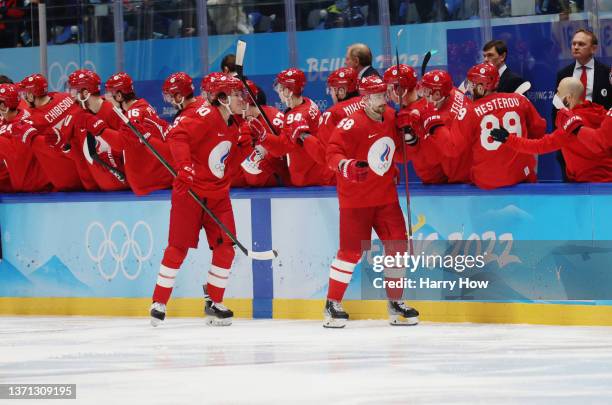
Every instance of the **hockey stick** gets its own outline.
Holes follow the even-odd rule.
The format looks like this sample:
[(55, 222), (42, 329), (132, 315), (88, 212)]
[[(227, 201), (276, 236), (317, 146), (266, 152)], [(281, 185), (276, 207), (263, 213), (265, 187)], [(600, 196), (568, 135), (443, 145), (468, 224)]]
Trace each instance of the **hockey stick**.
[(110, 165), (106, 162), (100, 158), (96, 150), (96, 143), (95, 136), (88, 132), (86, 136), (87, 148), (88, 152), (92, 159), (103, 167), (108, 171), (122, 183), (125, 183), (125, 175), (120, 171)]
[[(403, 168), (405, 180), (405, 189), (407, 210), (408, 224), (408, 235), (409, 247), (410, 251), (409, 254), (412, 255), (414, 251), (413, 240), (413, 234), (411, 212), (410, 196), (409, 192), (408, 177), (408, 169), (407, 148), (406, 143), (404, 139), (402, 139), (402, 150), (404, 163)], [(404, 29), (400, 29), (397, 34), (396, 51), (396, 61), (397, 67), (398, 77), (400, 77), (400, 64), (398, 47), (399, 43), (400, 37)], [(402, 99), (404, 95), (402, 91), (401, 84), (401, 80), (398, 80), (399, 94), (399, 105), (401, 111), (402, 105)]]
[(528, 81), (526, 81), (520, 85), (514, 92), (515, 93), (523, 95), (531, 88), (531, 83)]
[(269, 129), (273, 134), (278, 135), (274, 129), (269, 119), (260, 105), (257, 103), (256, 98), (252, 91), (248, 85), (246, 79), (243, 74), (243, 70), (244, 58), (246, 50), (246, 42), (238, 40), (237, 44), (236, 55), (236, 69), (237, 75), (243, 84), (252, 101), (260, 113)]
[[(213, 220), (221, 229), (244, 254), (249, 257), (256, 260), (270, 260), (278, 257), (278, 253), (274, 250), (259, 252), (252, 251), (246, 248), (237, 238), (221, 221), (197, 195), (191, 188), (187, 192)], [(173, 177), (176, 177), (177, 173), (172, 167), (133, 125), (120, 109), (114, 106), (114, 111), (118, 116), (139, 139), (168, 171), (170, 172)]]

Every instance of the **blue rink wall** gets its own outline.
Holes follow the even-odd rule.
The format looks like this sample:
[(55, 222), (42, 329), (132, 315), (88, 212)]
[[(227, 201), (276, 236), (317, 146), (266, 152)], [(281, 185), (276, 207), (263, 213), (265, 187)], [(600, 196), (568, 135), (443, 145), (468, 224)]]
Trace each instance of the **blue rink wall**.
[[(477, 277), (493, 280), (492, 288), (483, 296), (464, 290), (454, 293), (443, 291), (416, 291), (407, 295), (422, 313), (422, 319), (437, 321), (502, 322), (576, 324), (612, 324), (612, 248), (612, 184), (526, 184), (509, 189), (482, 191), (470, 186), (411, 186), (416, 253), (425, 246), (423, 241), (457, 239), (470, 240), (470, 253), (487, 252), (495, 257)], [(142, 198), (126, 193), (85, 193), (0, 196), (0, 219), (3, 259), (0, 265), (0, 314), (146, 315), (168, 232), (169, 192), (161, 192)], [(239, 239), (254, 250), (278, 249), (279, 260), (262, 262), (252, 261), (237, 253), (226, 295), (227, 301), (242, 317), (320, 318), (327, 287), (329, 267), (338, 247), (338, 207), (334, 188), (233, 190), (232, 197)], [(169, 308), (170, 315), (199, 316), (201, 307), (201, 289), (210, 262), (210, 252), (204, 241), (198, 250), (191, 250), (179, 275)], [(346, 296), (352, 318), (376, 318), (385, 316), (384, 301), (362, 299), (362, 288), (367, 272), (358, 267)], [(450, 280), (458, 276), (439, 273), (432, 278)], [(534, 250), (525, 250), (530, 246), (540, 246)]]

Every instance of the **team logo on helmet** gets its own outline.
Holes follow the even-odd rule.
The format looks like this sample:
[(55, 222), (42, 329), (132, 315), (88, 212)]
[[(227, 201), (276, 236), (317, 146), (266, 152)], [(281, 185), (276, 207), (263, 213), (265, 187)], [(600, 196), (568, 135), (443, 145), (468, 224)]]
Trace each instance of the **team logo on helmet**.
[(209, 157), (208, 161), (209, 167), (214, 176), (220, 179), (224, 177), (226, 166), (226, 162), (230, 152), (231, 146), (231, 141), (222, 141), (211, 151)]
[(389, 170), (393, 163), (393, 158), (395, 150), (395, 143), (390, 137), (386, 136), (379, 139), (370, 147), (368, 154), (368, 162), (369, 166), (377, 175), (382, 176)]
[(440, 80), (440, 78), (437, 74), (435, 77), (434, 75), (434, 80), (435, 82), (439, 82)]

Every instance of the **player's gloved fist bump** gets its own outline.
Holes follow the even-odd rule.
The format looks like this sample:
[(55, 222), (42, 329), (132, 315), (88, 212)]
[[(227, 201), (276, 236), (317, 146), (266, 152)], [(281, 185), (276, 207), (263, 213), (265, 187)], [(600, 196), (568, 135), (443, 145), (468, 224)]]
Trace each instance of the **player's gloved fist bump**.
[(308, 125), (304, 119), (296, 120), (282, 129), (285, 131), (286, 135), (290, 139), (292, 143), (296, 144), (303, 145), (304, 141), (310, 134), (310, 129)]
[(501, 143), (505, 143), (510, 135), (510, 134), (506, 129), (502, 127), (503, 128), (494, 128), (490, 133), (492, 139), (496, 141)]
[(193, 164), (186, 164), (181, 167), (178, 171), (173, 186), (177, 193), (183, 195), (193, 186), (195, 176), (195, 172)]
[(368, 174), (369, 168), (368, 162), (364, 161), (360, 161), (353, 159), (345, 159), (340, 162), (338, 168), (340, 174), (347, 180), (351, 182), (357, 183), (362, 182), (366, 180)]
[(562, 128), (565, 132), (573, 134), (577, 134), (580, 129), (584, 124), (584, 123), (581, 117), (566, 109), (558, 110), (556, 121), (557, 128)]
[(414, 131), (411, 127), (407, 127), (405, 128), (404, 129), (404, 140), (407, 145), (412, 146), (416, 145), (418, 142), (418, 137), (414, 132)]
[(264, 126), (259, 120), (255, 119), (251, 119), (246, 122), (248, 126), (250, 131), (250, 135), (255, 142), (262, 142), (265, 138), (267, 134), (266, 128)]
[(420, 120), (420, 116), (418, 110), (410, 109), (406, 108), (399, 111), (396, 118), (396, 123), (397, 127), (401, 129), (405, 132), (409, 129), (416, 129)]
[(107, 127), (106, 123), (104, 121), (92, 114), (88, 114), (85, 118), (84, 123), (84, 127), (86, 131), (96, 136), (101, 134)]
[(436, 128), (443, 125), (442, 117), (436, 109), (429, 103), (420, 111), (420, 115), (423, 121), (423, 127), (426, 134), (430, 134), (434, 132)]

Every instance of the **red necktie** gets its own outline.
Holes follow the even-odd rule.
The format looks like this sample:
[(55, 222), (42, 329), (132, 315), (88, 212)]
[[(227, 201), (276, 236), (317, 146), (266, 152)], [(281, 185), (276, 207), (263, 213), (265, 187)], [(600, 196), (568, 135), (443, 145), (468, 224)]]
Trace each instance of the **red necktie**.
[(586, 98), (587, 90), (587, 66), (583, 66), (585, 65), (581, 66), (582, 70), (580, 80), (584, 87), (584, 91), (582, 97), (583, 102)]

